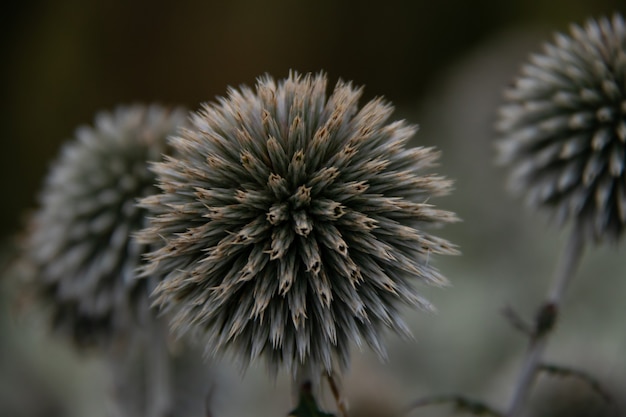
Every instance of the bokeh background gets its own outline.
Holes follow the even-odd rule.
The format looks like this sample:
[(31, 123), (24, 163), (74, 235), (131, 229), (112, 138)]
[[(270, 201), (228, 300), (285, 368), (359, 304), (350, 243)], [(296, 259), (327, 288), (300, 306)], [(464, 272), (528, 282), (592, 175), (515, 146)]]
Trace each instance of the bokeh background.
[[(154, 102), (187, 106), (190, 110), (225, 93), (227, 86), (250, 84), (264, 72), (283, 78), (291, 68), (302, 72), (326, 70), (332, 83), (341, 78), (365, 86), (365, 99), (382, 95), (396, 104), (397, 115), (421, 126), (413, 144), (438, 146), (443, 152), (439, 172), (457, 180), (455, 193), (434, 203), (459, 214), (463, 221), (438, 233), (459, 245), (464, 255), (453, 259), (432, 259), (452, 282), (451, 289), (423, 289), (440, 311), (434, 316), (407, 311), (417, 341), (404, 342), (389, 336), (390, 362), (381, 365), (369, 352), (355, 353), (353, 368), (342, 384), (355, 415), (385, 415), (421, 396), (460, 391), (502, 406), (508, 397), (512, 378), (525, 347), (525, 339), (510, 328), (500, 313), (505, 304), (530, 317), (540, 302), (566, 234), (551, 226), (543, 215), (529, 212), (504, 191), (503, 171), (493, 166), (493, 123), (503, 88), (511, 81), (524, 59), (557, 31), (567, 30), (569, 24), (616, 11), (626, 12), (626, 5), (620, 0), (552, 1), (449, 0), (425, 1), (390, 0), (374, 2), (330, 0), (307, 1), (265, 0), (202, 1), (42, 0), (8, 3), (0, 16), (1, 106), (0, 187), (3, 191), (0, 218), (4, 271), (0, 293), (0, 416), (105, 416), (106, 378), (98, 359), (77, 355), (62, 341), (54, 340), (45, 331), (44, 320), (24, 304), (10, 267), (15, 251), (14, 237), (23, 230), (25, 216), (37, 203), (36, 196), (49, 164), (77, 126), (92, 122), (95, 112), (123, 103)], [(597, 375), (622, 396), (626, 391), (626, 282), (623, 247), (590, 248), (567, 298), (562, 320), (547, 353), (549, 360), (576, 365)], [(227, 363), (219, 364), (219, 387), (214, 396), (213, 416), (284, 416), (291, 406), (289, 388), (284, 376), (269, 384), (261, 366), (241, 377)], [(410, 415), (438, 415), (439, 410), (428, 409)], [(550, 381), (541, 380), (537, 390), (549, 391)]]

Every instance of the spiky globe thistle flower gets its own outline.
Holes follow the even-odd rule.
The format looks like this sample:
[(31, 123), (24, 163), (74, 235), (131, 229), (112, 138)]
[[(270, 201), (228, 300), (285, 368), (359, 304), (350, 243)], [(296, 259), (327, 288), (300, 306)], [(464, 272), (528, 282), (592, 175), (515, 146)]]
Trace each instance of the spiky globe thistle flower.
[(401, 121), (386, 124), (393, 107), (378, 99), (357, 107), (362, 90), (340, 81), (328, 97), (326, 93), (327, 81), (325, 74), (303, 76), (293, 73), (278, 82), (268, 75), (259, 79), (255, 88), (229, 89), (228, 96), (205, 106), (192, 117), (192, 126), (169, 140), (175, 155), (154, 166), (162, 193), (145, 198), (141, 204), (152, 212), (151, 226), (139, 234), (141, 243), (164, 246), (149, 254), (144, 273), (165, 275), (155, 292), (156, 303), (173, 314), (173, 329), (205, 336), (209, 354), (229, 352), (246, 367), (250, 359), (263, 356), (273, 374), (283, 365), (295, 375), (300, 371), (313, 375), (348, 366), (350, 344), (364, 342), (384, 356), (381, 334), (386, 327), (407, 335), (409, 331), (398, 312), (402, 303), (427, 309), (431, 308), (415, 288), (416, 283), (441, 285), (447, 282), (432, 265), (433, 254), (453, 254), (456, 250), (446, 241), (424, 232), (425, 225), (452, 222), (456, 216), (426, 203), (430, 197), (448, 193), (451, 183), (440, 176), (421, 174), (435, 163), (439, 153), (430, 148), (404, 148), (417, 129)]
[(136, 280), (136, 271), (147, 248), (132, 239), (132, 233), (145, 226), (145, 210), (136, 206), (136, 200), (156, 191), (154, 174), (148, 169), (148, 161), (159, 161), (166, 148), (166, 137), (186, 122), (186, 112), (181, 109), (169, 110), (157, 105), (118, 106), (113, 112), (103, 112), (97, 115), (94, 127), (77, 128), (75, 139), (67, 143), (47, 176), (41, 196), (41, 208), (34, 214), (27, 246), (27, 255), (35, 270), (35, 283), (53, 311), (53, 327), (67, 335), (79, 346), (104, 346), (121, 337), (135, 325), (149, 318), (149, 291), (154, 284), (147, 280)]
[(536, 207), (550, 207), (560, 225), (572, 217), (587, 239), (599, 240), (605, 237), (615, 240), (622, 235), (626, 225), (626, 30), (622, 16), (615, 14), (612, 19), (588, 20), (584, 26), (572, 25), (569, 35), (556, 34), (553, 43), (545, 44), (543, 53), (530, 56), (530, 62), (523, 66), (520, 76), (505, 94), (506, 102), (500, 110), (497, 128), (502, 136), (498, 144), (499, 161), (512, 167), (510, 183), (514, 191), (526, 194), (529, 204)]

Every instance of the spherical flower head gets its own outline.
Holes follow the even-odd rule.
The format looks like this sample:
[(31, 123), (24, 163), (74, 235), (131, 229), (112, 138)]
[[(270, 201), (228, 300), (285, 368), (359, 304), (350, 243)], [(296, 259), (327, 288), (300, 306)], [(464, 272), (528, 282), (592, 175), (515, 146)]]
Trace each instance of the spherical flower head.
[(34, 214), (27, 246), (27, 255), (35, 270), (35, 282), (53, 311), (53, 324), (56, 329), (67, 335), (79, 346), (94, 346), (104, 347), (124, 336), (137, 324), (149, 318), (149, 292), (150, 280), (137, 280), (136, 273), (147, 247), (132, 240), (132, 234), (146, 225), (145, 210), (136, 206), (137, 200), (156, 191), (154, 174), (148, 169), (148, 161), (159, 161), (167, 146), (165, 138), (186, 122), (186, 112), (181, 109), (172, 111), (156, 105), (147, 106), (136, 105), (128, 107), (117, 107), (113, 113), (103, 112), (97, 115), (94, 127), (77, 128), (75, 139), (67, 143), (47, 176), (41, 199), (41, 208)]
[(505, 92), (506, 102), (500, 110), (497, 127), (501, 135), (498, 145), (499, 162), (513, 167), (510, 183), (514, 192), (525, 193), (531, 206), (551, 208), (559, 225), (572, 218), (587, 238), (598, 241), (604, 238), (617, 240), (626, 228), (626, 30), (623, 18), (616, 13), (611, 19), (588, 20), (583, 27), (572, 25), (569, 35), (556, 33), (553, 44), (546, 44), (542, 54), (532, 55), (512, 87)]
[(145, 274), (163, 273), (164, 278), (155, 291), (156, 303), (173, 313), (173, 329), (205, 336), (209, 354), (229, 352), (246, 367), (250, 360), (263, 355), (272, 374), (283, 366), (295, 374), (301, 369), (315, 374), (347, 367), (351, 343), (367, 343), (382, 356), (381, 331), (388, 327), (406, 335), (409, 331), (398, 313), (401, 303), (428, 309), (431, 305), (417, 292), (414, 283), (443, 284), (447, 281), (432, 267), (433, 254), (452, 254), (456, 250), (446, 241), (424, 232), (424, 226), (454, 221), (456, 216), (426, 203), (431, 196), (447, 194), (451, 183), (440, 176), (420, 174), (434, 164), (439, 154), (430, 148), (404, 148), (417, 129), (401, 121), (385, 124), (393, 108), (379, 99), (358, 107), (361, 90), (339, 81), (330, 96), (326, 95), (327, 81), (325, 74), (303, 76), (293, 73), (278, 83), (268, 75), (259, 79), (255, 90), (245, 87), (229, 90), (228, 96), (206, 106), (192, 117), (192, 127), (171, 138), (174, 156), (155, 166), (162, 193), (144, 199), (141, 205), (153, 213), (151, 226), (138, 235), (142, 243), (164, 245), (148, 255)]

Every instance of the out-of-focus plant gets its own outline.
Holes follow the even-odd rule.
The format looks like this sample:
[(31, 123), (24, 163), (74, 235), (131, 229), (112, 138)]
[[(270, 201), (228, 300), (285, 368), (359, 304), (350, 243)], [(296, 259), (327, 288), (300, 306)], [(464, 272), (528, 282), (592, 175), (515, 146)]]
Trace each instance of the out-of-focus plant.
[(170, 378), (169, 332), (165, 324), (150, 307), (149, 295), (156, 284), (154, 277), (137, 280), (137, 270), (148, 247), (132, 239), (132, 234), (147, 224), (146, 211), (136, 205), (136, 200), (156, 192), (155, 176), (148, 168), (149, 163), (160, 160), (167, 149), (166, 137), (186, 124), (186, 111), (180, 108), (170, 109), (157, 105), (118, 106), (113, 112), (98, 113), (93, 127), (82, 127), (76, 130), (76, 138), (66, 144), (47, 177), (41, 196), (41, 207), (33, 215), (25, 245), (24, 262), (32, 271), (32, 287), (47, 307), (54, 330), (70, 339), (81, 351), (95, 350), (106, 357), (114, 379), (114, 415), (144, 416), (170, 416), (174, 401)]
[(550, 209), (558, 225), (572, 220), (572, 231), (546, 301), (540, 308), (530, 336), (530, 346), (509, 406), (508, 417), (518, 415), (529, 393), (549, 335), (555, 323), (561, 302), (579, 263), (586, 243), (599, 243), (606, 240), (617, 241), (623, 233), (626, 223), (626, 30), (622, 16), (616, 14), (611, 18), (589, 19), (584, 26), (572, 25), (569, 35), (557, 33), (553, 43), (545, 44), (543, 53), (532, 55), (513, 85), (505, 94), (506, 102), (500, 109), (500, 116), (497, 126), (501, 136), (497, 143), (499, 162), (511, 168), (510, 185), (514, 191), (525, 195), (530, 206)]
[(533, 384), (540, 372), (578, 382), (586, 391), (595, 393), (595, 399), (604, 404), (604, 410), (612, 416), (617, 416), (619, 411), (614, 399), (591, 374), (573, 368), (543, 362), (543, 355), (549, 338), (555, 326), (564, 296), (580, 262), (585, 244), (599, 244), (606, 241), (617, 242), (623, 234), (626, 221), (626, 29), (622, 16), (615, 14), (611, 18), (589, 19), (584, 26), (572, 25), (569, 35), (557, 33), (553, 43), (545, 44), (543, 53), (532, 55), (513, 84), (505, 93), (505, 102), (500, 108), (496, 127), (499, 135), (496, 143), (498, 163), (510, 169), (509, 186), (514, 193), (524, 195), (530, 206), (548, 210), (558, 225), (571, 222), (571, 234), (555, 272), (546, 300), (539, 307), (533, 322), (529, 323), (510, 308), (506, 309), (506, 316), (515, 328), (528, 336), (529, 344), (506, 409), (502, 411), (476, 400), (458, 394), (438, 395), (420, 399), (409, 406), (409, 411), (419, 407), (450, 404), (462, 411), (477, 415), (516, 417), (525, 414)]

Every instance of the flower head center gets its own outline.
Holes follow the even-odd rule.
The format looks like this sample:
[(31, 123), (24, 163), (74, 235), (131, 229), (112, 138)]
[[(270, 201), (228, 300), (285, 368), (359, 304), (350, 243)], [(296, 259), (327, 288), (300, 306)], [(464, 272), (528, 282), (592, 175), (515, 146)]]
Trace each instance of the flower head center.
[(313, 229), (313, 220), (307, 212), (311, 204), (311, 188), (301, 184), (296, 190), (286, 201), (272, 205), (266, 214), (266, 220), (274, 226), (278, 226), (287, 221), (290, 220), (295, 233), (306, 238)]

